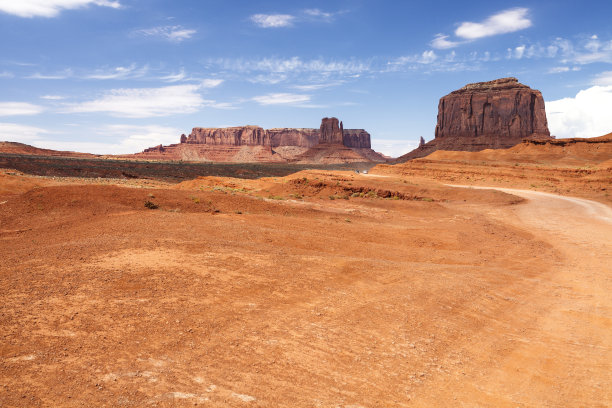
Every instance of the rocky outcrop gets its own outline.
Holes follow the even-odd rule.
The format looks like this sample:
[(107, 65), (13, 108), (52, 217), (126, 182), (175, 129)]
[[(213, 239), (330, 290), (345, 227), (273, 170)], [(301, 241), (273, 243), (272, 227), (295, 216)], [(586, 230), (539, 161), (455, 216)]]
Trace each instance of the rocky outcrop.
[(397, 161), (401, 162), (426, 155), (436, 150), (474, 151), (509, 148), (519, 143), (524, 139), (551, 139), (548, 129), (544, 101), (540, 92), (518, 82), (517, 78), (503, 78), (491, 81), (469, 84), (441, 98), (439, 102), (435, 139), (425, 144), (420, 144), (417, 149), (401, 157)]
[(342, 122), (339, 122), (337, 118), (334, 117), (330, 118), (322, 118), (321, 126), (320, 127), (319, 144), (343, 144), (343, 127)]
[(371, 137), (369, 133), (363, 129), (343, 129), (343, 145), (348, 147), (357, 148), (371, 148)]
[(185, 143), (192, 144), (223, 145), (230, 146), (271, 146), (269, 133), (260, 127), (256, 126), (242, 126), (240, 127), (216, 128), (194, 128), (189, 136), (186, 138)]
[(270, 136), (272, 148), (283, 146), (312, 147), (319, 143), (319, 136), (320, 132), (319, 129), (297, 128), (275, 128), (266, 130)]
[(362, 129), (343, 129), (343, 124), (333, 117), (323, 119), (319, 129), (303, 128), (275, 128), (266, 130), (257, 126), (248, 126), (221, 128), (194, 128), (188, 136), (181, 135), (179, 144), (165, 146), (159, 145), (132, 156), (139, 158), (159, 160), (167, 159), (174, 160), (218, 161), (293, 162), (319, 162), (331, 163), (379, 161), (383, 163), (387, 159), (371, 149), (370, 134)]
[(438, 109), (438, 119), (435, 131), (435, 137), (440, 139), (451, 138), (469, 138), (488, 137), (492, 148), (506, 148), (521, 142), (525, 138), (539, 138), (551, 136), (548, 128), (543, 97), (540, 92), (518, 82), (517, 78), (505, 78), (492, 81), (470, 84), (441, 98)]

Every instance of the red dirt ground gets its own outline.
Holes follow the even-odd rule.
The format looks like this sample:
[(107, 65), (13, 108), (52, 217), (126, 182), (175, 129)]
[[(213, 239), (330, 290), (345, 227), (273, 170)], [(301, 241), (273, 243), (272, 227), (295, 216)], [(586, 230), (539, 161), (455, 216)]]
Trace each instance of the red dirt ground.
[[(492, 177), (483, 165), (417, 161), (404, 167), (377, 167), (379, 174), (359, 175), (347, 172), (307, 171), (284, 177), (253, 180), (207, 177), (177, 184), (135, 180), (51, 179), (3, 171), (0, 180), (0, 407), (62, 406), (371, 407), (489, 406), (494, 407), (612, 406), (612, 247), (612, 211), (607, 205), (529, 192), (506, 192), (448, 187), (431, 178), (465, 184), (463, 173), (490, 183)], [(580, 189), (571, 172), (556, 171), (557, 186), (606, 203), (610, 179)], [(505, 187), (525, 187), (520, 176), (498, 181)], [(441, 176), (444, 168), (455, 167), (454, 180)], [(515, 167), (506, 166), (499, 179)]]

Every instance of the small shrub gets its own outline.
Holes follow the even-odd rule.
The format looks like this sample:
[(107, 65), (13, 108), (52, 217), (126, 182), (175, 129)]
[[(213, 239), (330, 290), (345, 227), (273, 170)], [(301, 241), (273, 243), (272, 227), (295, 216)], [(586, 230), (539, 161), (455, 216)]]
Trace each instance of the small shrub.
[(359, 197), (360, 195), (360, 193), (358, 192), (353, 192), (355, 193), (351, 194), (351, 197)]
[(335, 195), (330, 195), (329, 198), (331, 200), (335, 200), (336, 199)]
[(156, 209), (160, 207), (156, 204), (148, 200), (147, 199), (144, 203), (144, 206), (149, 209)]
[(191, 196), (193, 197), (190, 197), (193, 202), (197, 204), (201, 203), (200, 202), (200, 199), (197, 197)]

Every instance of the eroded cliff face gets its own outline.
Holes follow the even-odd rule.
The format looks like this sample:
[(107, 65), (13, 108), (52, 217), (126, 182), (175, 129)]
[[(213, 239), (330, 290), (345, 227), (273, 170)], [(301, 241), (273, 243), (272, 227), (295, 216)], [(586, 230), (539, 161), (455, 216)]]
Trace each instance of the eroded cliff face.
[(370, 134), (362, 129), (343, 129), (343, 124), (336, 118), (324, 118), (319, 129), (307, 128), (275, 128), (266, 130), (257, 126), (246, 126), (222, 128), (194, 128), (189, 135), (181, 135), (179, 144), (153, 147), (133, 156), (154, 159), (224, 161), (288, 162), (315, 162), (336, 163), (360, 161), (385, 161), (385, 158), (371, 149)]
[(363, 129), (343, 129), (343, 142), (344, 146), (356, 148), (371, 148), (371, 138), (369, 133)]
[(517, 78), (504, 78), (492, 81), (470, 84), (441, 98), (438, 109), (438, 119), (435, 131), (435, 139), (456, 138), (489, 138), (488, 143), (490, 148), (502, 148), (514, 146), (525, 138), (538, 138), (551, 136), (548, 128), (543, 97), (540, 92), (518, 82)]
[(319, 141), (319, 129), (299, 128), (274, 128), (266, 130), (270, 135), (272, 147), (287, 146), (307, 147), (307, 148), (315, 146)]
[(342, 123), (336, 118), (323, 118), (320, 129), (308, 128), (274, 128), (266, 130), (256, 126), (248, 126), (221, 128), (194, 128), (189, 136), (181, 135), (180, 143), (235, 146), (267, 146), (276, 147), (291, 146), (307, 148), (313, 147), (319, 144), (338, 144), (353, 148), (371, 148), (370, 134), (362, 129), (343, 129)]
[[(271, 146), (269, 133), (261, 127), (255, 126), (242, 126), (240, 127), (216, 128), (194, 128), (191, 133), (186, 139), (184, 143), (193, 144), (222, 145), (229, 146)], [(181, 136), (181, 143), (183, 143), (183, 139)]]
[(319, 144), (343, 144), (343, 131), (342, 122), (339, 122), (337, 118), (334, 117), (330, 118), (322, 118), (320, 129)]
[(466, 151), (478, 151), (486, 149), (504, 149), (517, 145), (525, 139), (551, 139), (547, 123), (544, 101), (541, 92), (518, 82), (517, 78), (504, 78), (491, 81), (469, 84), (441, 98), (439, 102), (435, 139), (425, 144), (420, 143), (418, 148), (397, 159), (397, 163), (425, 156), (437, 150)]

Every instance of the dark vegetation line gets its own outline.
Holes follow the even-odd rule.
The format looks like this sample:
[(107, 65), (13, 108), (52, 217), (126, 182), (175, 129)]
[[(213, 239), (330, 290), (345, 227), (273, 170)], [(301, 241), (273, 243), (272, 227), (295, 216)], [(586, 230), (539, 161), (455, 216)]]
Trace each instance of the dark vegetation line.
[(119, 160), (113, 159), (61, 157), (12, 154), (0, 153), (0, 168), (9, 168), (29, 174), (43, 176), (97, 178), (128, 178), (151, 179), (176, 182), (192, 179), (201, 176), (215, 176), (254, 179), (262, 177), (282, 177), (303, 170), (311, 169), (330, 170), (358, 170), (370, 169), (375, 163), (320, 164), (283, 164), (243, 163), (206, 163), (171, 161), (166, 162), (154, 161)]

